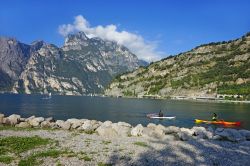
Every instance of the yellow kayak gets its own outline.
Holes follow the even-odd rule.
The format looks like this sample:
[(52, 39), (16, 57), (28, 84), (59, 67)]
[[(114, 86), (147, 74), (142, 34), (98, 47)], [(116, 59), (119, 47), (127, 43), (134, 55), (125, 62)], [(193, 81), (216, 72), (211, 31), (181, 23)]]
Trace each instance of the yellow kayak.
[(211, 121), (196, 119), (195, 118), (195, 123), (203, 123), (212, 124), (227, 125), (231, 125), (240, 126), (241, 124), (241, 122), (228, 122), (223, 120)]

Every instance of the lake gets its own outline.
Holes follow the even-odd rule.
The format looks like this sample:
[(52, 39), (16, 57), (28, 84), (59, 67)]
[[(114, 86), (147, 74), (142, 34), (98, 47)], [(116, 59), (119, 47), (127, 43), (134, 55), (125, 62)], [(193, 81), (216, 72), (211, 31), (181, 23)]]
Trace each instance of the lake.
[[(14, 114), (19, 114), (23, 117), (28, 117), (32, 115), (39, 116), (48, 117), (52, 116), (56, 119), (61, 119), (65, 120), (70, 118), (89, 119), (94, 119), (102, 121), (110, 120), (113, 122), (123, 121), (135, 125), (140, 123), (144, 125), (144, 126), (151, 122), (152, 123), (167, 125), (173, 125), (183, 127), (191, 127), (195, 125), (194, 118), (207, 120), (211, 119), (213, 113), (217, 114), (219, 118), (228, 121), (239, 121), (243, 122), (241, 128), (250, 129), (250, 104), (246, 103), (222, 103), (199, 101), (169, 100), (138, 99), (100, 97), (78, 96), (52, 96), (52, 98), (47, 100), (43, 100), (41, 95), (26, 95), (4, 94), (0, 94), (0, 112), (6, 115)], [(159, 110), (163, 110), (164, 116), (176, 116), (176, 120), (169, 120), (149, 119), (145, 117), (147, 113), (159, 112)]]

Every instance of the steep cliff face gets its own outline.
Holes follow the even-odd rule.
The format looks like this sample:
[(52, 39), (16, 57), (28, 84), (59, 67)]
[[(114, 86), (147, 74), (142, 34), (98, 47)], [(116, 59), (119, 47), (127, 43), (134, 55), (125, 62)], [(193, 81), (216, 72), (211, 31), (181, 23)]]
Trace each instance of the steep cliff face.
[(173, 96), (216, 96), (217, 94), (240, 95), (245, 97), (249, 97), (250, 91), (250, 32), (248, 34), (239, 39), (233, 40), (233, 41), (213, 43), (202, 45), (184, 53), (175, 56), (171, 56), (152, 64), (145, 68), (140, 68), (132, 72), (116, 77), (116, 78), (105, 91), (106, 95), (121, 96), (133, 96), (156, 95), (164, 97)]
[(78, 95), (92, 93), (100, 93), (103, 91), (104, 87), (108, 85), (113, 77), (121, 73), (131, 71), (139, 67), (141, 61), (125, 47), (111, 41), (105, 41), (98, 38), (89, 38), (82, 32), (70, 35), (66, 38), (64, 46), (60, 48), (52, 44), (48, 44), (41, 41), (33, 42), (31, 45), (23, 44), (11, 38), (1, 38), (0, 43), (1, 52), (0, 57), (0, 61), (1, 65), (0, 70), (0, 77), (1, 87), (0, 91), (12, 91), (16, 93), (44, 93), (51, 92), (55, 94)]

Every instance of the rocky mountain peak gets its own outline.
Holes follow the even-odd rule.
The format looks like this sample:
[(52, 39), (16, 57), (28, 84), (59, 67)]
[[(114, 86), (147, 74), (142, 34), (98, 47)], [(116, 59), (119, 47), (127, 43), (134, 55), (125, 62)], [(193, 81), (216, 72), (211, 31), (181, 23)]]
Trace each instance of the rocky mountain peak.
[(70, 34), (66, 37), (65, 42), (63, 48), (64, 51), (73, 50), (81, 50), (82, 48), (83, 47), (88, 46), (89, 42), (88, 41), (89, 39), (84, 32), (79, 32), (75, 34)]

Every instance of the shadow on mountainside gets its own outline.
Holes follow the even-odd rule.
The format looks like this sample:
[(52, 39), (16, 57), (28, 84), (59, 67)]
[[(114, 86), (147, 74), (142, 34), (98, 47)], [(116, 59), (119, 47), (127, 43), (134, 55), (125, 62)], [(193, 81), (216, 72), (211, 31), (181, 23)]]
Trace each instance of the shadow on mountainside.
[(250, 141), (243, 142), (239, 143), (234, 143), (226, 141), (205, 140), (199, 139), (192, 139), (194, 140), (184, 141), (151, 140), (147, 143), (150, 144), (148, 147), (137, 147), (140, 148), (147, 148), (137, 156), (119, 156), (119, 153), (115, 153), (110, 156), (109, 162), (113, 165), (150, 165), (156, 166), (169, 165), (203, 165), (212, 165), (216, 166), (223, 165), (237, 165), (241, 166), (245, 165), (249, 165), (250, 161)]

